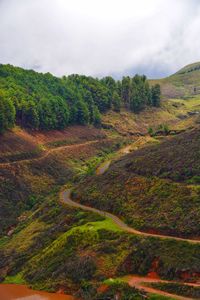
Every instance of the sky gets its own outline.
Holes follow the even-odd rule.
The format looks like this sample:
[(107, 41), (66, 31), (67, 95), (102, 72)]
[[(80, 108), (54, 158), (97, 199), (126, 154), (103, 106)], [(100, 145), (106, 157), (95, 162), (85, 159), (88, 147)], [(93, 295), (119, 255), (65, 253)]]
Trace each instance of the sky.
[(151, 78), (157, 78), (164, 77), (175, 72), (187, 64), (200, 61), (200, 0), (0, 0), (0, 63), (8, 63), (28, 69), (33, 69), (40, 72), (50, 72), (57, 76), (68, 75), (74, 73), (83, 74), (97, 77), (110, 76), (118, 78), (124, 75), (145, 74)]

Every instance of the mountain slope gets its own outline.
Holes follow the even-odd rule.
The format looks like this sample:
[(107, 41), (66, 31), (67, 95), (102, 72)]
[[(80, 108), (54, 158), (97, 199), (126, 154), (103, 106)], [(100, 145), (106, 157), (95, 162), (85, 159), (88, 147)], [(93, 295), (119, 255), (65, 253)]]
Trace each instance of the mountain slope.
[(126, 222), (134, 227), (148, 232), (163, 233), (178, 236), (199, 237), (199, 231), (200, 229), (198, 220), (200, 216), (199, 197), (200, 190), (198, 184), (200, 181), (199, 173), (200, 157), (199, 153), (200, 141), (200, 130), (196, 129), (178, 136), (149, 145), (130, 154), (113, 163), (109, 169), (103, 176), (99, 176), (87, 178), (79, 185), (75, 189), (76, 199), (80, 200), (84, 204), (111, 212), (124, 218)]
[(181, 98), (185, 99), (193, 97), (200, 94), (200, 63), (198, 62), (186, 66), (174, 74), (166, 78), (158, 80), (153, 80), (149, 82), (154, 83), (152, 84), (158, 83), (161, 85), (161, 89), (164, 99), (175, 98)]

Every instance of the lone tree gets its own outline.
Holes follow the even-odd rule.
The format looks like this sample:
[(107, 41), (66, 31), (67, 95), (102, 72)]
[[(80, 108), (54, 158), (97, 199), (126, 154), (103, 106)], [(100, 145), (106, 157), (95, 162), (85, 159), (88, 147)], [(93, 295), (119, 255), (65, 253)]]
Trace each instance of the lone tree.
[(152, 103), (153, 106), (158, 107), (160, 106), (161, 95), (161, 91), (160, 86), (161, 85), (157, 84), (156, 85), (152, 87), (151, 91)]

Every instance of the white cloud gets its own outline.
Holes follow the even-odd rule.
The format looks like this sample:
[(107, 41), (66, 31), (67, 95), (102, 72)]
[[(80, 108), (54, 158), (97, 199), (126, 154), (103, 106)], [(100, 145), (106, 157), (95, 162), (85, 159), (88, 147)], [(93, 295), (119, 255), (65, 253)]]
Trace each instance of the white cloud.
[(200, 19), (200, 2), (195, 0), (83, 0), (0, 0), (0, 63), (9, 63), (27, 68), (33, 68), (39, 71), (45, 72), (49, 71), (57, 75), (76, 73), (83, 73), (88, 75), (99, 76), (112, 74), (117, 75), (125, 73), (133, 74), (138, 71), (150, 74), (152, 76), (173, 72), (183, 65), (200, 59), (200, 41), (199, 37)]

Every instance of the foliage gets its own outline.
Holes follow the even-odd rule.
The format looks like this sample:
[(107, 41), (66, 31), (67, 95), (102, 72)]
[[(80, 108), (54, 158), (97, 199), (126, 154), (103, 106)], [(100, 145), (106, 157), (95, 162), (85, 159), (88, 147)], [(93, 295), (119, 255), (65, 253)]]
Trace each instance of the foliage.
[(24, 127), (32, 129), (42, 129), (46, 130), (57, 129), (62, 129), (71, 124), (79, 124), (84, 125), (90, 123), (99, 126), (101, 122), (100, 113), (103, 113), (112, 108), (119, 112), (122, 105), (133, 111), (138, 112), (147, 105), (159, 105), (157, 97), (159, 99), (158, 87), (154, 86), (153, 95), (157, 100), (151, 102), (150, 96), (151, 92), (145, 76), (140, 76), (136, 75), (133, 79), (123, 78), (122, 82), (116, 81), (111, 77), (106, 77), (101, 80), (81, 75), (71, 75), (67, 77), (59, 78), (55, 77), (49, 73), (45, 74), (38, 73), (31, 70), (27, 70), (9, 65), (0, 65), (0, 90), (4, 93), (0, 97), (0, 131), (13, 127), (15, 120), (15, 110), (16, 112), (16, 123)]
[(199, 223), (200, 213), (199, 202), (200, 188), (197, 186), (188, 186), (184, 183), (171, 181), (186, 181), (187, 183), (198, 184), (199, 180), (199, 165), (200, 161), (199, 150), (200, 143), (199, 134), (199, 130), (194, 130), (189, 132), (163, 141), (158, 144), (151, 144), (124, 157), (119, 160), (114, 162), (103, 176), (95, 176), (92, 178), (86, 178), (76, 187), (77, 195), (77, 199), (83, 203), (110, 212), (124, 219), (129, 225), (144, 231), (169, 235), (187, 237), (198, 237), (200, 228)]
[(160, 106), (160, 102), (161, 92), (160, 86), (161, 85), (157, 84), (156, 85), (152, 87), (151, 91), (152, 103), (153, 106), (158, 107)]
[(8, 129), (13, 127), (14, 126), (15, 114), (15, 109), (13, 104), (11, 100), (6, 98), (5, 94), (1, 92), (0, 95), (0, 133), (1, 133)]
[(160, 99), (161, 95), (160, 91), (160, 87), (158, 84), (150, 88), (149, 84), (145, 75), (142, 76), (136, 75), (131, 79), (130, 77), (123, 77), (122, 82), (122, 99), (125, 105), (125, 107), (129, 108), (130, 110), (137, 113), (143, 109), (144, 109), (144, 107), (148, 105), (153, 106), (157, 106), (157, 108), (160, 104)]

